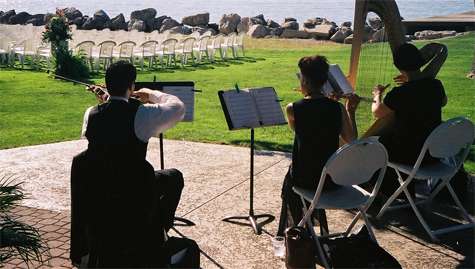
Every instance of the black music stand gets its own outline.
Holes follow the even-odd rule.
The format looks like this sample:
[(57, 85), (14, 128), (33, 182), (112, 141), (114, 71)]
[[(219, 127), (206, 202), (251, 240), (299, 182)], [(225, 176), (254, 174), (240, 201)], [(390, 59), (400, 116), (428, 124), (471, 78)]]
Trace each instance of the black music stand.
[[(189, 81), (179, 82), (175, 81), (171, 82), (156, 82), (156, 77), (154, 77), (154, 82), (136, 82), (135, 86), (137, 90), (143, 88), (149, 88), (153, 90), (163, 91), (163, 89), (167, 87), (186, 86), (194, 86), (194, 82)], [(163, 133), (159, 133), (159, 147), (160, 165), (160, 169), (163, 170), (165, 169), (164, 158), (164, 137)], [(173, 218), (175, 221), (174, 226), (195, 226), (196, 224), (191, 221), (184, 218), (178, 217)], [(192, 90), (195, 92), (200, 92), (197, 90)]]
[[(254, 198), (254, 151), (255, 147), (254, 138), (254, 128), (251, 128), (250, 131), (250, 191), (249, 195), (250, 199), (249, 212), (247, 216), (233, 216), (227, 217), (222, 220), (223, 221), (230, 223), (241, 225), (251, 226), (253, 229), (255, 234), (260, 235), (262, 231), (261, 228), (262, 226), (271, 222), (276, 218), (272, 215), (268, 214), (263, 214), (255, 215), (254, 210), (253, 202)], [(263, 218), (267, 219), (260, 223), (258, 223), (257, 220)], [(244, 223), (238, 220), (244, 220), (249, 222), (249, 224)]]

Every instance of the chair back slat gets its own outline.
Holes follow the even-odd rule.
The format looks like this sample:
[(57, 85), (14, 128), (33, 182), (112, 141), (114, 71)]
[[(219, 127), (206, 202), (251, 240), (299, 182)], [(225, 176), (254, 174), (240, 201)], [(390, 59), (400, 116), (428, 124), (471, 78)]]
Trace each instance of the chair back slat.
[(336, 184), (345, 186), (356, 185), (369, 181), (378, 170), (386, 167), (388, 159), (387, 152), (383, 145), (379, 143), (376, 139), (368, 138), (369, 139), (358, 140), (342, 147), (329, 158), (324, 168), (324, 172), (329, 175)]
[(462, 117), (451, 119), (443, 123), (434, 129), (426, 141), (425, 144), (431, 156), (438, 158), (446, 158), (455, 157), (462, 150), (471, 145), (474, 140), (474, 126), (472, 122), (467, 119)]
[(112, 57), (114, 48), (117, 44), (113, 41), (104, 41), (98, 45), (100, 49), (99, 50), (99, 57)]
[(136, 45), (136, 43), (132, 41), (125, 41), (118, 45), (119, 47), (119, 57), (122, 58), (129, 58), (133, 56), (134, 48)]
[(169, 38), (169, 39), (163, 41), (162, 44), (162, 49), (163, 53), (167, 54), (171, 54), (175, 53), (176, 44), (178, 43), (178, 40), (173, 38)]
[(91, 57), (93, 48), (95, 45), (96, 44), (92, 41), (84, 41), (76, 45), (76, 52), (79, 54), (81, 54), (87, 57)]
[(210, 39), (210, 36), (205, 35), (207, 36), (202, 36), (199, 41), (199, 49), (203, 51), (205, 51), (207, 49), (208, 43)]
[(183, 52), (188, 53), (189, 53), (193, 52), (193, 48), (196, 41), (197, 40), (193, 37), (188, 37), (190, 38), (187, 38), (182, 41), (183, 51)]

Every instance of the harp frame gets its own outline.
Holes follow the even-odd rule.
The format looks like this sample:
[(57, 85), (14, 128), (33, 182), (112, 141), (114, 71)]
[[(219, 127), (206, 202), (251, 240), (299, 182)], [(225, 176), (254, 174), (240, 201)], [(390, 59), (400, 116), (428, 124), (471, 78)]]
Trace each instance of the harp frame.
[(398, 47), (405, 43), (405, 30), (402, 24), (399, 10), (395, 0), (355, 0), (354, 30), (353, 35), (349, 72), (348, 77), (350, 83), (356, 90), (359, 63), (361, 50), (365, 35), (365, 24), (368, 12), (373, 12), (379, 16), (384, 24), (384, 28), (387, 34), (389, 43), (393, 54)]

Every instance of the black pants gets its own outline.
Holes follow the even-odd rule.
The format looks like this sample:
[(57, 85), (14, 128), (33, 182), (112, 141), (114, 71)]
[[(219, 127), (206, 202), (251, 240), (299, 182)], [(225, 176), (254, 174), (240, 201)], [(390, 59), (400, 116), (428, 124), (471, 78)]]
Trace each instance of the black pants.
[[(303, 217), (303, 205), (300, 196), (296, 194), (293, 190), (293, 183), (290, 171), (290, 168), (284, 179), (281, 195), (282, 201), (281, 210), (278, 229), (277, 236), (283, 236), (286, 228), (290, 226), (290, 219), (295, 227), (298, 223)], [(319, 221), (321, 230), (324, 229), (328, 232), (328, 229), (326, 217), (325, 210), (315, 210), (314, 217)]]
[(156, 188), (159, 192), (160, 201), (159, 206), (159, 215), (162, 220), (164, 227), (167, 231), (173, 226), (173, 222), (175, 215), (176, 210), (178, 206), (184, 185), (184, 181), (183, 176), (181, 172), (175, 169), (167, 169), (163, 170), (155, 171), (155, 180)]

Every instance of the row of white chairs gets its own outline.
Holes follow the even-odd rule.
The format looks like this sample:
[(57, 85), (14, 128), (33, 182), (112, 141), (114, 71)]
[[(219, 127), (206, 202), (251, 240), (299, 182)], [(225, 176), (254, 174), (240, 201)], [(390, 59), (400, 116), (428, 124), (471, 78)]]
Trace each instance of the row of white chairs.
[(5, 39), (0, 39), (0, 62), (9, 65), (13, 65), (17, 58), (18, 59), (23, 69), (28, 56), (31, 60), (31, 65), (34, 66), (38, 65), (41, 61), (45, 60), (49, 68), (51, 64), (51, 45), (42, 43), (35, 46), (33, 40), (29, 39), (18, 42)]
[(179, 58), (182, 65), (186, 65), (190, 59), (195, 64), (196, 62), (201, 63), (205, 56), (210, 62), (214, 62), (217, 54), (224, 60), (231, 58), (237, 58), (239, 53), (244, 54), (243, 34), (238, 35), (234, 33), (225, 36), (221, 34), (214, 36), (208, 35), (204, 35), (199, 38), (191, 37), (185, 37), (180, 40), (176, 38), (169, 38), (162, 41), (152, 40), (146, 41), (139, 45), (135, 42), (130, 40), (124, 41), (118, 44), (112, 40), (107, 40), (97, 44), (91, 40), (81, 42), (74, 47), (74, 53), (81, 55), (87, 59), (92, 68), (97, 67), (102, 63), (105, 69), (115, 60), (127, 60), (133, 63), (138, 59), (142, 70), (147, 59), (151, 68), (154, 64), (157, 58), (161, 65), (169, 66), (177, 63), (177, 58)]

